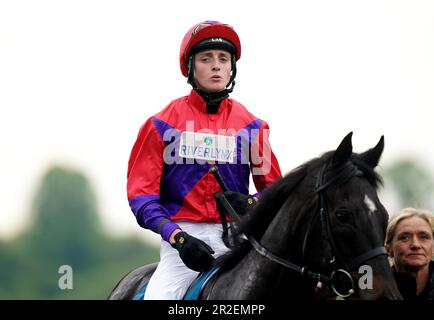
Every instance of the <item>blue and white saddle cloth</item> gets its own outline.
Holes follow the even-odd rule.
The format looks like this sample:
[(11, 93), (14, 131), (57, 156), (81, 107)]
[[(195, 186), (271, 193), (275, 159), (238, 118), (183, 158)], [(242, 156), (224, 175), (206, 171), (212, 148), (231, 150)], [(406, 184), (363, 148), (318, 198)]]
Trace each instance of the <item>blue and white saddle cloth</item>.
[[(214, 267), (208, 271), (201, 273), (194, 281), (187, 291), (183, 299), (184, 300), (198, 300), (200, 294), (206, 285), (212, 277), (216, 274), (219, 269), (218, 265), (217, 267)], [(146, 289), (148, 283), (146, 283), (138, 289), (132, 299), (133, 300), (143, 300)]]

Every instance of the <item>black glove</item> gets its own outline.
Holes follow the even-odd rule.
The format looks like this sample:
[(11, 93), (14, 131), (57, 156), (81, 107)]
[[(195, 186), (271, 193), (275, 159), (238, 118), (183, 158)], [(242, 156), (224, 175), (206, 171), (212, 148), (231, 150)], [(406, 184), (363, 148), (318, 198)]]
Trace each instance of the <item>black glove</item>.
[[(238, 215), (242, 216), (246, 214), (247, 210), (256, 202), (253, 196), (231, 191), (224, 191), (223, 194)], [(227, 212), (223, 205), (221, 198), (221, 193), (215, 193), (214, 195), (217, 206), (220, 212)]]
[(203, 241), (194, 237), (183, 231), (181, 231), (174, 236), (175, 244), (171, 244), (173, 248), (177, 249), (182, 260), (187, 267), (195, 271), (201, 272), (206, 271), (210, 269), (215, 259), (212, 255), (214, 252), (210, 246)]

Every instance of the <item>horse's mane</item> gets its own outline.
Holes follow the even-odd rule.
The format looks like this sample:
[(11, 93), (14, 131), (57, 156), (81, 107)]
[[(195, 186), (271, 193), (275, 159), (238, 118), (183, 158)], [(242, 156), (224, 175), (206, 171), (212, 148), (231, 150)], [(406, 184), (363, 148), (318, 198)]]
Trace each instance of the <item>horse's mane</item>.
[[(321, 156), (310, 160), (292, 170), (284, 176), (276, 181), (269, 187), (262, 192), (260, 199), (254, 207), (248, 212), (247, 216), (243, 217), (243, 220), (239, 227), (239, 232), (252, 236), (256, 239), (260, 239), (273, 219), (279, 211), (279, 210), (298, 186), (302, 180), (309, 176), (315, 177), (317, 173), (324, 164), (328, 165), (332, 160), (334, 151), (330, 151), (325, 153)], [(251, 247), (250, 243), (247, 240), (242, 242), (217, 260), (217, 263), (222, 265), (221, 272), (232, 267), (242, 259)], [(363, 174), (363, 175), (369, 182), (373, 186), (377, 189), (382, 183), (381, 177), (376, 173), (372, 167), (362, 160), (359, 154), (353, 153), (349, 162), (356, 166)], [(351, 171), (347, 170), (346, 174), (341, 179), (345, 179), (350, 177)], [(313, 180), (311, 193), (313, 198), (315, 193)]]

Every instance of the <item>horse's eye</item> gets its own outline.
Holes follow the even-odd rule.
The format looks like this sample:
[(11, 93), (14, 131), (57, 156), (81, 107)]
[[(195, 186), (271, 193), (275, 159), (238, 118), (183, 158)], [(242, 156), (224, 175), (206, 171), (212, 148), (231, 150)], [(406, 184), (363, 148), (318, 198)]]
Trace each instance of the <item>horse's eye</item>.
[(339, 221), (343, 223), (347, 223), (350, 222), (351, 215), (349, 210), (341, 209), (336, 211), (336, 216)]

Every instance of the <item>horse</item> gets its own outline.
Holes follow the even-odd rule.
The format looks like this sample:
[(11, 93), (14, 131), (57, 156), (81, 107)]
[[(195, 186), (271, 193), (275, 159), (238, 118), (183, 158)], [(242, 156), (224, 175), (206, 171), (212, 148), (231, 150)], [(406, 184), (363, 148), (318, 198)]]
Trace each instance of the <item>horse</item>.
[[(260, 299), (283, 299), (308, 300), (318, 298), (318, 284), (325, 286), (328, 298), (340, 296), (344, 299), (388, 299), (393, 300), (402, 298), (395, 282), (384, 245), (385, 232), (388, 220), (388, 213), (378, 198), (377, 189), (382, 183), (380, 175), (375, 171), (384, 148), (384, 135), (375, 146), (362, 153), (353, 153), (352, 131), (341, 142), (336, 150), (329, 151), (297, 167), (266, 189), (257, 203), (238, 224), (239, 236), (243, 241), (223, 256), (216, 260), (220, 267), (213, 278), (205, 284), (199, 299), (219, 300)], [(137, 268), (123, 277), (109, 295), (108, 299), (131, 299), (148, 281), (158, 263)]]

